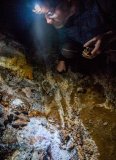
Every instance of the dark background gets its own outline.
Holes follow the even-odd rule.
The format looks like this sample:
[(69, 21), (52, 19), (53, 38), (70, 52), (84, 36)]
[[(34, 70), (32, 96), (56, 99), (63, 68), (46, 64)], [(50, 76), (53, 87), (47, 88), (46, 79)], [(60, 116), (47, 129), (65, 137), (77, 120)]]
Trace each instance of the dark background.
[[(52, 26), (47, 24), (45, 20), (42, 16), (43, 15), (38, 15), (32, 12), (36, 3), (37, 3), (36, 0), (1, 0), (0, 3), (0, 33), (11, 34), (9, 35), (13, 36), (13, 39), (19, 42), (25, 46), (26, 49), (27, 47), (29, 51), (34, 53), (38, 51), (37, 56), (45, 57), (43, 58), (48, 59), (48, 55), (46, 55), (47, 51), (51, 49), (52, 47), (52, 49), (57, 46), (57, 34), (55, 30)], [(41, 55), (38, 54), (40, 53)]]
[(23, 43), (28, 44), (30, 33), (31, 28), (33, 24), (33, 21), (36, 15), (32, 12), (33, 7), (36, 1), (28, 0), (1, 0), (0, 3), (0, 32), (9, 34), (13, 35), (16, 39)]

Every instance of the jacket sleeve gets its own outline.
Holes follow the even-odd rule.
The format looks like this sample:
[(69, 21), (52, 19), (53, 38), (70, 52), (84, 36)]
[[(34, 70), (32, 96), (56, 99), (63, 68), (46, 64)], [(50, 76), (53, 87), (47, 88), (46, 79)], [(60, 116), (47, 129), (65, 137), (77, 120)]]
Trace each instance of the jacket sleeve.
[(116, 0), (96, 0), (100, 8), (105, 20), (108, 25), (108, 29), (116, 31)]

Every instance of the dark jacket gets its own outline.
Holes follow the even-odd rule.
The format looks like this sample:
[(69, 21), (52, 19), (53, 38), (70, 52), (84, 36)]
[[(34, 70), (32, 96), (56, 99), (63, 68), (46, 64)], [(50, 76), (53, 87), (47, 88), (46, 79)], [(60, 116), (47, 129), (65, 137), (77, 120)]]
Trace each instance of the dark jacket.
[(92, 38), (109, 30), (115, 30), (116, 24), (116, 5), (114, 0), (80, 0), (79, 6), (80, 4), (79, 10), (76, 14), (69, 18), (68, 22), (67, 22), (63, 28), (59, 29), (58, 28), (59, 37), (61, 45), (62, 45), (68, 41), (75, 41), (80, 43), (83, 44)]

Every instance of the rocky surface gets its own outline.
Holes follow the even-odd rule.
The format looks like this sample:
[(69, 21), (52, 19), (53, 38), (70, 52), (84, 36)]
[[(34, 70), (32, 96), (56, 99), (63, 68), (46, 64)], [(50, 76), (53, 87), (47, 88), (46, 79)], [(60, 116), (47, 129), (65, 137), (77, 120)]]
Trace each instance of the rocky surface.
[[(78, 73), (71, 73), (70, 71), (62, 75), (53, 72), (49, 70), (45, 70), (42, 66), (37, 65), (29, 66), (22, 51), (20, 55), (23, 61), (22, 65), (19, 65), (19, 45), (13, 46), (14, 42), (6, 43), (6, 39), (1, 38), (0, 43), (0, 54), (2, 58), (0, 58), (0, 64), (3, 64), (3, 58), (4, 60), (4, 65), (0, 65), (0, 137), (0, 159), (5, 160), (71, 160), (94, 160), (106, 158), (108, 151), (109, 155), (113, 155), (109, 160), (114, 160), (115, 158), (114, 152), (116, 145), (115, 143), (104, 151), (103, 149), (102, 138), (99, 140), (95, 135), (97, 130), (97, 137), (101, 137), (106, 138), (103, 136), (104, 126), (106, 129), (106, 133), (114, 138), (116, 125), (115, 122), (115, 118), (112, 119), (112, 114), (116, 115), (115, 111), (116, 97), (115, 99), (116, 91), (116, 81), (115, 77), (111, 77), (102, 73), (90, 75), (85, 75)], [(10, 67), (5, 63), (9, 61), (14, 60)], [(5, 45), (5, 52), (8, 51), (4, 56), (3, 51), (3, 41)], [(112, 120), (109, 127), (109, 119), (105, 118), (110, 115)], [(97, 109), (96, 111), (96, 115), (94, 111), (97, 107), (101, 112), (101, 116)], [(18, 66), (18, 69), (14, 70), (12, 66)], [(91, 117), (91, 114), (95, 114), (96, 119)], [(99, 128), (101, 124), (101, 133), (99, 133)], [(114, 149), (110, 152), (111, 146)], [(14, 63), (17, 58), (18, 63)], [(14, 52), (10, 49), (13, 48)]]

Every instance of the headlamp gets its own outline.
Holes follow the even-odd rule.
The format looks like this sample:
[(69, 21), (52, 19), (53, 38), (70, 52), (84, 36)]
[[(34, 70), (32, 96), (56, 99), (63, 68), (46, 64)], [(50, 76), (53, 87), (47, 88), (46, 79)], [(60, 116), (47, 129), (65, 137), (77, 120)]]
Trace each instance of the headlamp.
[(38, 13), (41, 14), (42, 13), (42, 9), (40, 5), (39, 4), (35, 4), (34, 9), (32, 10), (34, 13)]
[[(42, 8), (39, 4), (35, 4), (33, 11), (34, 13), (38, 14), (42, 14), (43, 13), (44, 15), (44, 12), (42, 9)], [(46, 16), (52, 19), (58, 17), (56, 16), (58, 15), (54, 14), (54, 10), (53, 9), (51, 10), (46, 13), (45, 14)]]

